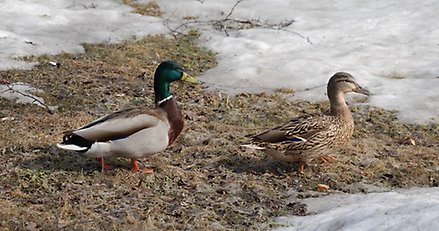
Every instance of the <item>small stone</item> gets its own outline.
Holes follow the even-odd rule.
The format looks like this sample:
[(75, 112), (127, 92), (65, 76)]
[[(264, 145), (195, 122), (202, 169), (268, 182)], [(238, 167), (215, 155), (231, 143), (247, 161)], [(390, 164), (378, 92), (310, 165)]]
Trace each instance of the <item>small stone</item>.
[(127, 215), (126, 219), (129, 224), (133, 224), (137, 223), (137, 221), (133, 216), (129, 215)]
[(4, 117), (2, 118), (1, 119), (2, 122), (7, 121), (12, 121), (16, 119), (13, 117)]
[(85, 182), (82, 180), (76, 180), (74, 181), (73, 182), (73, 183), (78, 184), (82, 184)]
[(329, 188), (329, 186), (324, 184), (317, 184), (317, 191), (320, 192), (326, 192)]
[(218, 231), (227, 230), (220, 222), (214, 222), (210, 224), (208, 228), (208, 230)]
[(405, 145), (409, 145), (416, 146), (416, 142), (415, 141), (412, 137), (411, 135), (408, 135), (404, 137), (401, 141), (401, 143)]

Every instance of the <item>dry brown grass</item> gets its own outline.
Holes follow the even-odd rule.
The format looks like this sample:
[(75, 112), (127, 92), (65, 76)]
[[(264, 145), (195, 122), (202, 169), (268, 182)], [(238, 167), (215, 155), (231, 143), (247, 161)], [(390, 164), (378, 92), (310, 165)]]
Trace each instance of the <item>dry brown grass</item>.
[[(54, 144), (60, 141), (62, 131), (74, 128), (112, 111), (131, 105), (153, 103), (152, 74), (157, 64), (164, 59), (174, 60), (188, 67), (189, 73), (196, 76), (215, 65), (214, 55), (194, 45), (194, 38), (169, 39), (157, 36), (116, 45), (85, 45), (86, 54), (32, 57), (26, 59), (41, 61), (40, 65), (29, 71), (19, 70), (0, 72), (0, 78), (11, 82), (24, 81), (44, 90), (44, 99), (51, 105), (60, 106), (53, 115), (36, 106), (17, 105), (0, 98), (0, 118), (12, 116), (16, 119), (0, 122), (0, 175), (0, 207), (0, 226), (12, 230), (38, 229), (43, 230), (67, 229), (92, 230), (160, 229), (167, 230), (192, 229), (196, 230), (261, 229), (268, 227), (260, 224), (270, 222), (271, 217), (290, 214), (304, 215), (307, 209), (297, 203), (298, 198), (320, 195), (314, 191), (318, 183), (330, 185), (329, 193), (340, 191), (349, 192), (370, 191), (380, 187), (438, 186), (439, 170), (438, 140), (439, 124), (411, 125), (398, 122), (392, 112), (370, 107), (353, 107), (356, 129), (351, 145), (338, 152), (338, 162), (322, 165), (317, 161), (309, 163), (303, 175), (296, 172), (297, 165), (279, 163), (268, 158), (263, 153), (242, 149), (238, 145), (245, 140), (245, 135), (256, 133), (299, 115), (325, 111), (328, 103), (316, 104), (286, 100), (292, 90), (284, 89), (272, 94), (245, 94), (230, 96), (206, 90), (203, 86), (173, 84), (173, 91), (178, 98), (186, 119), (185, 129), (175, 144), (166, 151), (142, 161), (156, 169), (152, 176), (129, 171), (129, 161), (123, 158), (109, 160), (115, 169), (105, 174), (100, 173), (97, 161), (83, 158), (78, 154), (57, 149)], [(408, 134), (416, 141), (417, 146), (401, 144)], [(62, 65), (58, 69), (46, 63), (54, 59)]]
[(133, 13), (141, 14), (142, 15), (158, 17), (161, 16), (162, 12), (161, 13), (160, 9), (155, 0), (151, 0), (149, 3), (145, 4), (136, 3), (135, 1), (131, 0), (123, 0), (123, 3), (130, 6), (130, 7), (134, 8)]

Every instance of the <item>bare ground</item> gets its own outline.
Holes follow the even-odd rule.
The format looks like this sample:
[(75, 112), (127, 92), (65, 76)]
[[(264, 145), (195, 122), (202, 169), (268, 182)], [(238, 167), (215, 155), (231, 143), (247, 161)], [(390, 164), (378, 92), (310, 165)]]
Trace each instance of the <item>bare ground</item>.
[[(203, 85), (196, 86), (178, 83), (173, 85), (173, 92), (177, 96), (186, 118), (186, 127), (174, 145), (164, 152), (143, 160), (142, 164), (152, 166), (156, 171), (150, 175), (130, 172), (129, 160), (121, 158), (108, 159), (114, 168), (108, 173), (102, 174), (96, 160), (83, 158), (79, 154), (57, 149), (55, 144), (61, 140), (62, 131), (75, 128), (107, 113), (132, 105), (153, 104), (152, 74), (159, 61), (172, 59), (186, 66), (189, 73), (196, 76), (215, 65), (215, 55), (195, 45), (196, 35), (174, 39), (156, 36), (116, 45), (85, 45), (86, 53), (78, 55), (63, 54), (56, 56), (28, 57), (24, 59), (42, 63), (31, 70), (17, 70), (0, 72), (0, 80), (12, 82), (22, 81), (44, 90), (42, 96), (48, 105), (55, 105), (59, 108), (51, 114), (45, 108), (29, 105), (20, 105), (0, 98), (0, 118), (8, 118), (0, 122), (0, 207), (0, 226), (8, 230), (118, 230), (141, 229), (184, 230), (232, 230), (265, 229), (275, 226), (272, 217), (291, 214), (307, 215), (306, 206), (300, 203), (300, 198), (340, 192), (354, 193), (376, 191), (392, 187), (437, 187), (439, 179), (439, 124), (417, 125), (399, 123), (393, 112), (371, 107), (352, 106), (356, 124), (356, 130), (351, 144), (337, 153), (338, 162), (323, 164), (316, 160), (307, 165), (304, 174), (297, 173), (297, 165), (275, 162), (262, 153), (239, 148), (246, 135), (256, 133), (303, 114), (324, 112), (329, 104), (286, 100), (293, 93), (293, 89), (282, 89), (273, 93), (229, 95), (207, 90)], [(330, 189), (326, 192), (316, 192), (317, 184), (326, 184)], [(61, 63), (59, 68), (48, 64), (49, 60)]]

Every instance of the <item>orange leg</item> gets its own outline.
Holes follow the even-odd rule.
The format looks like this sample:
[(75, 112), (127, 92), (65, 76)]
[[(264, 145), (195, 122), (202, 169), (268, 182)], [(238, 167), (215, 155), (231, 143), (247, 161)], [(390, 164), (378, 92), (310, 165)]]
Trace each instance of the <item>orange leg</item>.
[(305, 162), (300, 162), (299, 169), (298, 168), (299, 173), (303, 174), (304, 172), (304, 168)]
[(111, 166), (106, 164), (103, 157), (97, 159), (99, 159), (99, 161), (101, 168), (101, 172), (105, 173), (106, 172), (110, 170)]
[(138, 172), (139, 170), (139, 169), (138, 165), (137, 160), (133, 159), (131, 159), (132, 169), (133, 172)]
[[(136, 159), (131, 159), (132, 169), (133, 172), (139, 172), (139, 168), (138, 163)], [(151, 174), (153, 173), (153, 169), (151, 168), (145, 168), (141, 170), (142, 173)]]
[(332, 155), (324, 155), (326, 156), (321, 156), (320, 159), (323, 163), (332, 162), (337, 160), (336, 156)]

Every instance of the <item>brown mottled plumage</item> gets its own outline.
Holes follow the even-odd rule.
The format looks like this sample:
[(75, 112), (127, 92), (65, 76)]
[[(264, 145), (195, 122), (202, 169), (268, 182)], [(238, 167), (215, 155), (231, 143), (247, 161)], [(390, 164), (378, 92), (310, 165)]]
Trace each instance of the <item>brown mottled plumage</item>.
[(268, 154), (278, 160), (289, 162), (301, 162), (300, 171), (303, 171), (304, 163), (315, 158), (327, 155), (344, 145), (350, 140), (354, 130), (354, 123), (351, 112), (346, 104), (344, 96), (345, 93), (354, 92), (362, 94), (369, 95), (369, 91), (358, 85), (350, 74), (343, 72), (338, 72), (331, 77), (328, 83), (327, 91), (331, 106), (329, 114), (312, 115), (308, 115), (293, 119), (285, 124), (274, 128), (252, 137), (252, 141), (260, 146), (244, 145), (250, 147), (256, 147), (256, 149), (262, 149)]

